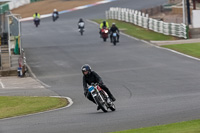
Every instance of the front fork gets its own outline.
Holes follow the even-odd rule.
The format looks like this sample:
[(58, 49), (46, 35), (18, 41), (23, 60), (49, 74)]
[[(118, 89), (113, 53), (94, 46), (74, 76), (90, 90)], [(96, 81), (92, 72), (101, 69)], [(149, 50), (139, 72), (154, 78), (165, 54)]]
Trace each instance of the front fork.
[(106, 103), (110, 104), (111, 102), (111, 101), (107, 93), (103, 90), (101, 90), (102, 95), (106, 98), (103, 99), (107, 102)]

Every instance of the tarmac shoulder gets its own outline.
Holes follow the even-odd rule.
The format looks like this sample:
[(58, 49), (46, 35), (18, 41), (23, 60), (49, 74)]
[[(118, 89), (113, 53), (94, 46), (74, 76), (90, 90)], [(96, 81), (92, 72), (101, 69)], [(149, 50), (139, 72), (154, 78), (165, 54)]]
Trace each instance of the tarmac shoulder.
[(9, 76), (7, 77), (1, 77), (0, 80), (0, 96), (57, 96), (58, 94), (48, 89), (43, 85), (35, 79), (31, 77), (23, 77), (23, 78), (15, 76)]

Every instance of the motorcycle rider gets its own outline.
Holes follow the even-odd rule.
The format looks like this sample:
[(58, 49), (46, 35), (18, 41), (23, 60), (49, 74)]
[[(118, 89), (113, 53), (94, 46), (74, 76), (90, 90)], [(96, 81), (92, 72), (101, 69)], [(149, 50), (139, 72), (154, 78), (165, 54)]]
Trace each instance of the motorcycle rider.
[(59, 17), (59, 14), (57, 10), (58, 9), (54, 9), (53, 13), (52, 14), (53, 19), (55, 14), (57, 18), (56, 19), (60, 18)]
[(106, 28), (110, 29), (109, 28), (109, 23), (104, 20), (100, 25), (100, 32), (99, 30), (100, 37), (101, 39), (101, 29)]
[(78, 22), (78, 27), (79, 31), (81, 27), (82, 28), (84, 29), (84, 26), (85, 24), (82, 18), (80, 18)]
[(40, 23), (40, 14), (36, 12), (37, 13), (33, 14), (33, 18), (34, 20), (32, 21), (36, 22), (34, 21), (39, 21), (39, 25)]
[[(92, 71), (90, 66), (88, 64), (84, 64), (86, 65), (83, 65), (81, 69), (83, 74), (83, 85), (85, 98), (86, 96), (88, 99), (96, 104), (96, 103), (92, 96), (88, 91), (88, 86), (86, 85), (91, 85), (91, 83), (98, 83), (101, 88), (109, 95), (110, 99), (114, 102), (116, 100), (109, 90), (104, 84), (101, 78), (96, 72)], [(97, 110), (99, 110), (100, 109), (98, 105)]]
[(114, 22), (113, 24), (112, 22), (112, 28), (111, 26), (109, 33), (110, 31), (110, 40), (112, 44), (112, 37), (113, 33), (117, 32), (115, 33), (117, 33), (117, 42), (119, 42), (119, 30)]

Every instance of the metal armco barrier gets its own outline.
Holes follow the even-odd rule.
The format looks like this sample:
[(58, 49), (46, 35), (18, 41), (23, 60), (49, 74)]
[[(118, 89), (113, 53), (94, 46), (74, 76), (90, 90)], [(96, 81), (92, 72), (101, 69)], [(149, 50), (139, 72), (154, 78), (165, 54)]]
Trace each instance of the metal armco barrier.
[(168, 23), (161, 21), (159, 21), (155, 19), (149, 18), (149, 15), (136, 10), (128, 9), (126, 8), (112, 7), (108, 10), (110, 11), (106, 11), (106, 19), (114, 19), (118, 20), (132, 23), (136, 25), (153, 31), (167, 35), (170, 35), (178, 37), (187, 39), (189, 38), (188, 31), (188, 26), (184, 24)]

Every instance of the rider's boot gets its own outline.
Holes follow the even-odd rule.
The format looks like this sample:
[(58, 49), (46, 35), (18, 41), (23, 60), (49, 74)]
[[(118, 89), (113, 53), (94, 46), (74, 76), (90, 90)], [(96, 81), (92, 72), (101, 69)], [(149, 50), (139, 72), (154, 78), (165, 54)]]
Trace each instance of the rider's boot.
[(110, 96), (110, 98), (113, 102), (117, 100), (113, 97), (115, 96)]
[(100, 106), (98, 104), (97, 109), (98, 110), (100, 110)]

